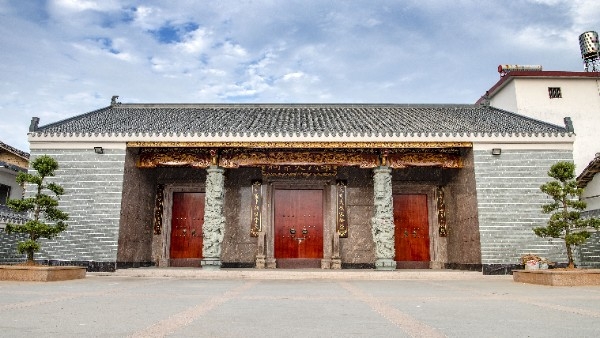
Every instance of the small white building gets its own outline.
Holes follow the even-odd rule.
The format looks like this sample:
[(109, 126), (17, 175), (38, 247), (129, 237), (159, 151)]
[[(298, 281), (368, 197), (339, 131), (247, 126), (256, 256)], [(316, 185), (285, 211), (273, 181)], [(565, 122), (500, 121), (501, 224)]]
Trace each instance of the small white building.
[(598, 140), (598, 134), (600, 127), (600, 72), (595, 72), (539, 71), (510, 71), (503, 76), (496, 82), (477, 103), (488, 104), (493, 107), (513, 112), (539, 120), (563, 126), (565, 117), (570, 117), (572, 122), (576, 138), (573, 155), (577, 174), (581, 173), (600, 150), (600, 144)]

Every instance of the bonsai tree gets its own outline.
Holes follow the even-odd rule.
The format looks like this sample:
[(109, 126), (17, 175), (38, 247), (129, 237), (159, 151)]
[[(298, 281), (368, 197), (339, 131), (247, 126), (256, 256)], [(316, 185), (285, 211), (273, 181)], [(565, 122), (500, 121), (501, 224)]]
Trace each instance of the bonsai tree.
[(586, 208), (586, 202), (579, 200), (583, 190), (577, 187), (577, 183), (575, 179), (575, 167), (573, 163), (569, 162), (558, 162), (552, 166), (548, 172), (548, 176), (554, 178), (555, 180), (542, 185), (541, 190), (550, 197), (552, 198), (553, 202), (542, 206), (543, 213), (551, 215), (546, 227), (537, 227), (533, 229), (535, 234), (541, 237), (563, 238), (565, 242), (568, 260), (568, 268), (574, 269), (573, 247), (584, 244), (591, 235), (590, 231), (597, 231), (600, 226), (600, 219), (594, 218), (581, 219), (581, 211)]
[[(25, 241), (19, 242), (17, 248), (19, 253), (26, 253), (27, 257), (26, 265), (34, 265), (34, 253), (40, 250), (39, 238), (53, 238), (66, 229), (67, 225), (64, 221), (68, 220), (68, 215), (57, 208), (59, 198), (64, 192), (62, 187), (54, 183), (45, 184), (45, 178), (49, 176), (54, 176), (54, 172), (58, 167), (58, 162), (49, 156), (45, 155), (37, 158), (32, 164), (33, 169), (37, 170), (37, 174), (19, 173), (15, 181), (20, 184), (28, 183), (33, 184), (36, 188), (33, 197), (22, 199), (10, 199), (6, 204), (13, 210), (19, 212), (28, 212), (31, 219), (23, 224), (7, 224), (5, 230), (9, 234), (13, 233), (24, 234), (27, 238)], [(55, 195), (55, 197), (45, 193), (47, 190)], [(50, 222), (55, 223), (52, 225), (45, 222)]]

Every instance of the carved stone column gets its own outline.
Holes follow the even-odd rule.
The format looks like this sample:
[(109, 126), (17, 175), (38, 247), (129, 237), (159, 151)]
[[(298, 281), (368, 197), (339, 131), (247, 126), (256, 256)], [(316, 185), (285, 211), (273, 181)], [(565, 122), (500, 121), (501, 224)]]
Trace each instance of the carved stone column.
[(374, 199), (375, 215), (372, 219), (372, 233), (375, 244), (375, 253), (376, 259), (375, 266), (376, 270), (395, 270), (396, 264), (394, 259), (395, 255), (394, 229), (393, 212), (393, 202), (391, 176), (391, 169), (385, 165), (374, 169)]
[(224, 169), (212, 164), (207, 170), (206, 189), (205, 211), (203, 229), (203, 259), (201, 263), (203, 268), (208, 269), (219, 269), (221, 266), (221, 245), (224, 237), (225, 219), (223, 212), (224, 194)]

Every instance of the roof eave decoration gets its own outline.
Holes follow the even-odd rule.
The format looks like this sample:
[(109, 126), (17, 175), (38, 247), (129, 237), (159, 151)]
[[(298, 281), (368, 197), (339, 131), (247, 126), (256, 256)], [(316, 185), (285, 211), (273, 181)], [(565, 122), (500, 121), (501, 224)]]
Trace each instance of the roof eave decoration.
[(576, 179), (579, 188), (585, 188), (591, 180), (592, 181), (596, 174), (600, 172), (600, 153), (597, 153), (594, 158)]
[(435, 134), (415, 133), (411, 135), (393, 136), (351, 136), (307, 137), (297, 136), (293, 137), (275, 136), (266, 135), (262, 136), (248, 136), (228, 135), (208, 137), (203, 135), (199, 136), (164, 136), (142, 135), (136, 136), (120, 135), (100, 136), (78, 135), (30, 135), (28, 140), (32, 143), (39, 142), (126, 142), (128, 147), (161, 147), (166, 145), (187, 147), (208, 146), (225, 146), (278, 147), (315, 147), (319, 148), (324, 147), (382, 147), (376, 144), (391, 144), (385, 147), (403, 147), (407, 144), (418, 143), (420, 147), (437, 147), (426, 145), (430, 143), (449, 143), (498, 142), (515, 143), (536, 141), (541, 142), (555, 141), (564, 142), (574, 142), (575, 133), (475, 133)]

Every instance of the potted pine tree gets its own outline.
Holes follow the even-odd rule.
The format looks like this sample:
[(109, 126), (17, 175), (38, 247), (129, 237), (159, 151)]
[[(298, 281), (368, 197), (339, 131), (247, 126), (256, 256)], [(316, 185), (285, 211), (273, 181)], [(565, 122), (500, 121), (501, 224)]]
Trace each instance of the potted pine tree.
[[(565, 273), (571, 271), (576, 271), (574, 259), (574, 248), (585, 243), (593, 232), (599, 231), (600, 225), (600, 218), (582, 218), (581, 213), (586, 207), (586, 203), (580, 199), (583, 189), (578, 188), (575, 176), (575, 165), (570, 162), (562, 161), (553, 165), (547, 173), (553, 180), (544, 184), (539, 188), (553, 200), (542, 206), (542, 212), (550, 215), (547, 225), (534, 228), (533, 232), (540, 237), (549, 238), (560, 238), (565, 242), (568, 263), (566, 271), (550, 270), (528, 271), (532, 276), (541, 275), (531, 279), (543, 280), (547, 278), (548, 282), (541, 282), (536, 284), (558, 285), (556, 279), (567, 280), (569, 275), (575, 275), (574, 279), (590, 281), (597, 280), (591, 284), (600, 284), (600, 270), (582, 271), (592, 275), (583, 277), (580, 270), (575, 274)], [(523, 274), (519, 272), (513, 273), (516, 281), (525, 281), (516, 279), (521, 278)], [(564, 285), (576, 285), (574, 284), (560, 284)]]
[(23, 184), (27, 183), (34, 186), (34, 194), (30, 197), (22, 199), (11, 199), (6, 203), (11, 209), (17, 212), (26, 212), (31, 218), (23, 224), (16, 224), (8, 223), (4, 231), (9, 234), (19, 234), (25, 239), (17, 244), (18, 253), (26, 254), (26, 262), (19, 266), (2, 266), (0, 270), (0, 279), (35, 280), (61, 280), (85, 277), (85, 268), (77, 267), (42, 267), (34, 261), (34, 253), (40, 251), (40, 244), (39, 239), (43, 238), (52, 239), (67, 228), (68, 214), (58, 208), (60, 196), (64, 194), (64, 190), (60, 185), (53, 183), (46, 183), (46, 178), (53, 175), (58, 168), (58, 162), (50, 156), (44, 155), (35, 159), (32, 164), (32, 168), (36, 170), (37, 174), (27, 173), (19, 173), (16, 179), (16, 183)]

